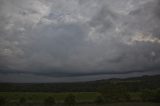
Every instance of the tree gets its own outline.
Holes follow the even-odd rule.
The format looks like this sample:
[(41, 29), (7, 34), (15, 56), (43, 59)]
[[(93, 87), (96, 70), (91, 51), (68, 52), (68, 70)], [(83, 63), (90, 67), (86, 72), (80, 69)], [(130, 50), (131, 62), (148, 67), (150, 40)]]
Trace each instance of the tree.
[(64, 101), (65, 105), (70, 106), (74, 106), (76, 104), (76, 100), (74, 95), (72, 94), (68, 94), (65, 99)]
[(44, 101), (45, 106), (50, 106), (55, 104), (55, 98), (50, 96), (51, 97), (47, 97)]

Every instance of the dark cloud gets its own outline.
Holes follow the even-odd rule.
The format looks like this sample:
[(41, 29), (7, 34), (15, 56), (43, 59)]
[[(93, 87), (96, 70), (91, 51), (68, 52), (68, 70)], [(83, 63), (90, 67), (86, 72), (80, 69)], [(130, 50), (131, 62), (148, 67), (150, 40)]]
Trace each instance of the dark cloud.
[[(28, 76), (32, 78), (34, 77), (38, 78), (36, 80), (48, 78), (44, 81), (54, 80), (61, 81), (66, 79), (71, 80), (80, 80), (84, 76), (97, 76), (87, 79), (99, 79), (101, 75), (128, 74), (136, 73), (140, 72), (144, 74), (159, 73), (160, 53), (159, 44), (160, 46), (160, 12), (159, 14), (160, 6), (160, 0), (120, 0), (116, 1), (110, 0), (67, 0), (69, 1), (63, 0), (58, 1), (56, 0), (13, 0), (0, 0), (0, 77), (1, 75), (0, 81), (8, 81), (12, 79), (12, 77), (19, 76)], [(8, 75), (8, 77), (4, 77), (3, 75)], [(27, 82), (29, 80), (25, 77)]]
[(100, 27), (99, 30), (99, 32), (103, 33), (107, 31), (109, 29), (114, 27), (114, 22), (112, 21), (116, 21), (117, 16), (116, 15), (115, 13), (110, 10), (107, 6), (102, 6), (102, 7), (99, 11), (93, 18), (90, 23), (91, 26), (94, 27)]

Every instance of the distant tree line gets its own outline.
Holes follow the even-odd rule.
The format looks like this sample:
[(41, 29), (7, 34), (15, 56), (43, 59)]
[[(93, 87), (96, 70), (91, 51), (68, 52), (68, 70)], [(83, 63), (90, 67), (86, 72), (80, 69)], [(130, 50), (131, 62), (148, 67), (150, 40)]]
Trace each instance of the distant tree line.
[(160, 88), (160, 75), (155, 75), (157, 76), (147, 76), (131, 78), (123, 79), (116, 79), (102, 80), (96, 81), (84, 82), (66, 83), (40, 83), (36, 84), (30, 83), (0, 83), (0, 92), (96, 92), (98, 87), (99, 88), (103, 86), (103, 85), (107, 85), (111, 83), (115, 83), (121, 85), (121, 86), (125, 86), (130, 92), (138, 92), (143, 90), (146, 89), (152, 90)]

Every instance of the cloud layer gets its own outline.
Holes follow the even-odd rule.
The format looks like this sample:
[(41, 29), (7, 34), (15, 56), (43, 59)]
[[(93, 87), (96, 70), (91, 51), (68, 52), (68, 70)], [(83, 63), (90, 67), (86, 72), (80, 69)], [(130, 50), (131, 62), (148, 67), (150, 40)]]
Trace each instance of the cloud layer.
[[(147, 73), (155, 72), (160, 72), (160, 4), (159, 0), (119, 0), (115, 1), (111, 0), (0, 0), (0, 77), (8, 73), (10, 77), (14, 77), (19, 74), (49, 77), (64, 77), (64, 81), (68, 77), (84, 76), (106, 74), (142, 72)], [(0, 80), (7, 81), (5, 77), (1, 77)]]

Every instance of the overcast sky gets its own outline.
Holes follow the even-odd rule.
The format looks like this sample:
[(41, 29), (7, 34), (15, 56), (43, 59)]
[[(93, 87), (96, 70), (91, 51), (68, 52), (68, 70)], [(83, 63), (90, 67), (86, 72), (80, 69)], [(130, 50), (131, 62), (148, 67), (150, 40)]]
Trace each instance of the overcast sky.
[(160, 0), (0, 0), (0, 82), (46, 82), (75, 81), (94, 80), (114, 77), (135, 76), (149, 74), (160, 74)]

